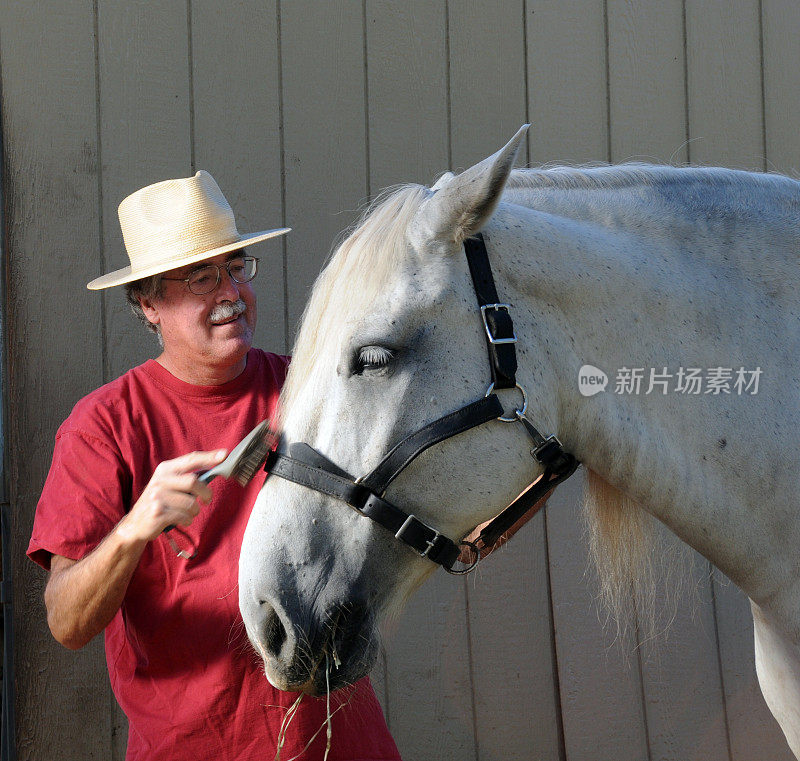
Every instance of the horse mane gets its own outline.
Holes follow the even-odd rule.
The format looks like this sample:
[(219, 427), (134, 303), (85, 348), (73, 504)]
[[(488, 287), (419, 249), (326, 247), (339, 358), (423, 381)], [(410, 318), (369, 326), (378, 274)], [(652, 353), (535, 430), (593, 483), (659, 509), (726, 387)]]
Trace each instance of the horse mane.
[(430, 192), (427, 187), (416, 184), (405, 184), (386, 189), (368, 206), (357, 221), (343, 235), (343, 240), (334, 250), (315, 282), (301, 319), (291, 364), (280, 402), (280, 410), (290, 409), (300, 390), (309, 382), (314, 382), (313, 372), (323, 354), (338, 354), (340, 347), (339, 334), (349, 314), (365, 312), (384, 287), (407, 253), (406, 232), (414, 215)]
[[(553, 191), (569, 194), (573, 191), (591, 194), (596, 190), (610, 193), (632, 191), (632, 203), (640, 203), (644, 196), (658, 204), (677, 205), (682, 215), (703, 220), (737, 214), (759, 218), (769, 213), (775, 224), (794, 231), (800, 208), (800, 182), (786, 175), (716, 167), (679, 167), (631, 162), (619, 165), (554, 166), (535, 169), (515, 169), (511, 173), (505, 187), (503, 200), (535, 208)], [(601, 195), (590, 201), (600, 210)], [(656, 224), (657, 214), (648, 224)]]
[(586, 164), (575, 166), (555, 165), (536, 168), (519, 168), (512, 171), (506, 184), (506, 189), (609, 190), (643, 186), (655, 186), (665, 183), (685, 184), (696, 183), (717, 187), (752, 187), (753, 181), (773, 185), (783, 185), (797, 193), (797, 181), (784, 175), (717, 167), (679, 167), (663, 164), (651, 164), (639, 162), (629, 162), (622, 164)]
[(691, 580), (691, 552), (687, 544), (669, 539), (670, 533), (654, 517), (635, 501), (587, 467), (582, 504), (585, 533), (588, 545), (590, 563), (596, 573), (600, 607), (616, 625), (618, 638), (635, 632), (639, 643), (657, 641), (669, 628), (676, 615), (679, 602), (689, 597), (698, 605), (697, 589), (688, 586)]
[(523, 189), (557, 189), (562, 190), (615, 189), (641, 185), (651, 185), (656, 175), (662, 173), (658, 170), (670, 170), (672, 167), (639, 163), (629, 163), (624, 165), (586, 164), (574, 166), (563, 165), (543, 166), (536, 168), (517, 168), (512, 171), (506, 184), (506, 190)]
[[(600, 601), (603, 608), (617, 624), (618, 633), (622, 634), (635, 617), (649, 636), (655, 633), (655, 573), (653, 560), (655, 555), (655, 532), (651, 516), (636, 503), (593, 471), (587, 468), (583, 497), (583, 512), (590, 559), (597, 574)], [(631, 600), (639, 600), (638, 617), (634, 612)]]

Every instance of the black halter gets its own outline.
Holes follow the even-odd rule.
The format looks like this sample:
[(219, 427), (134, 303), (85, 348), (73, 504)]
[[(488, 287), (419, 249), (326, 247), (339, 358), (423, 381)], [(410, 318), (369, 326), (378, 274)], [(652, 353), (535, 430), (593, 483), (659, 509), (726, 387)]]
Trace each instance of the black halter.
[[(575, 457), (564, 450), (555, 435), (543, 437), (525, 417), (527, 402), (524, 391), (516, 382), (516, 337), (508, 305), (499, 301), (483, 237), (479, 234), (463, 243), (484, 326), (492, 376), (492, 381), (484, 397), (438, 419), (413, 433), (395, 445), (369, 474), (356, 479), (306, 443), (281, 444), (269, 456), (264, 467), (267, 472), (339, 499), (390, 531), (400, 540), (428, 559), (443, 566), (450, 573), (465, 574), (475, 567), (482, 551), (493, 546), (510, 527), (548, 493), (573, 473), (579, 464)], [(455, 542), (382, 498), (390, 484), (422, 451), (437, 443), (492, 420), (522, 423), (534, 443), (531, 454), (545, 468), (542, 476), (488, 524), (474, 542)], [(522, 393), (522, 406), (507, 417), (494, 389), (515, 389)], [(468, 546), (474, 551), (474, 561), (463, 569), (453, 570), (462, 546)]]

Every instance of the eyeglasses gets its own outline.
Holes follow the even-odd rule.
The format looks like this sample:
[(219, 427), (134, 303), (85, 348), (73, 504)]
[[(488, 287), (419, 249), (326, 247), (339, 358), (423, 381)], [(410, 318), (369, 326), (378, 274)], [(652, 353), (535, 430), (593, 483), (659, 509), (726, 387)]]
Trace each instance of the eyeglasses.
[(224, 265), (208, 264), (193, 271), (185, 278), (174, 278), (162, 277), (162, 280), (168, 280), (186, 282), (190, 292), (196, 295), (204, 295), (212, 292), (218, 287), (221, 277), (221, 269), (224, 267), (232, 281), (238, 284), (246, 283), (254, 279), (257, 273), (258, 258), (250, 256), (245, 256), (229, 260)]

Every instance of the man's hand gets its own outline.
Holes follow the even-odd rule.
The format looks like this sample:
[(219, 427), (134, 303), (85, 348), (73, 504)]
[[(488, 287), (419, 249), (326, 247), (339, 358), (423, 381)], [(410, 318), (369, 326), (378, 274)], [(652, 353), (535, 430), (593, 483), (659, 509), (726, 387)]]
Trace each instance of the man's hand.
[(209, 468), (221, 462), (226, 453), (224, 449), (210, 452), (195, 452), (159, 464), (144, 491), (133, 507), (92, 553), (78, 561), (55, 555), (51, 561), (51, 570), (45, 593), (49, 627), (55, 638), (67, 647), (74, 649), (82, 647), (107, 626), (119, 609), (132, 576), (148, 542), (158, 537), (166, 526), (190, 524), (199, 511), (200, 501), (209, 502), (212, 496), (210, 488), (196, 479), (195, 471)]
[(150, 481), (135, 504), (116, 529), (120, 536), (134, 541), (139, 540), (149, 541), (158, 537), (166, 527), (176, 525), (189, 526), (199, 512), (202, 503), (209, 503), (212, 497), (212, 492), (209, 486), (199, 481), (194, 472), (208, 469), (221, 462), (227, 454), (226, 450), (193, 452), (175, 459), (162, 462), (156, 468)]

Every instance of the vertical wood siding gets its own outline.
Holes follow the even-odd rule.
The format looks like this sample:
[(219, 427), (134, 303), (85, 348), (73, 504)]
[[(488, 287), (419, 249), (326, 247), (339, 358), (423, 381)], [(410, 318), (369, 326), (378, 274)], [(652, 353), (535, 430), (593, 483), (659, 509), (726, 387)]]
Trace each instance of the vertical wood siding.
[[(335, 240), (380, 188), (406, 181), (430, 183), (444, 170), (465, 168), (500, 147), (525, 120), (533, 123), (521, 164), (655, 160), (798, 173), (800, 5), (789, 0), (667, 0), (510, 0), (506, 2), (351, 0), (251, 0), (154, 3), (143, 0), (45, 0), (36, 4), (0, 0), (0, 67), (5, 170), (10, 419), (7, 423), (14, 542), (18, 747), (19, 759), (101, 759), (124, 759), (126, 724), (109, 691), (100, 641), (76, 655), (59, 649), (47, 632), (41, 599), (45, 575), (24, 558), (35, 505), (49, 462), (54, 432), (78, 398), (156, 352), (153, 340), (130, 316), (120, 288), (100, 295), (85, 290), (86, 281), (126, 262), (115, 209), (122, 197), (145, 184), (207, 168), (232, 202), (241, 231), (287, 225), (295, 231), (261, 254), (258, 344), (288, 352), (311, 285)], [(576, 478), (505, 548), (465, 581), (437, 573), (398, 621), (373, 676), (405, 760), (655, 761), (791, 759), (781, 734), (762, 702), (752, 663), (752, 634), (747, 599), (704, 560), (686, 549), (687, 592), (678, 595), (671, 629), (654, 643), (604, 627), (595, 603), (579, 511), (580, 479)]]
[[(96, 116), (94, 13), (90, 0), (63, 7), (55, 24), (49, 8), (8, 3), (2, 5), (2, 72), (7, 89), (3, 90), (3, 133), (8, 154), (5, 172), (7, 278), (15, 286), (6, 306), (9, 349), (10, 416), (8, 423), (9, 473), (14, 569), (17, 748), (19, 758), (45, 758), (57, 737), (68, 738), (72, 758), (102, 758), (110, 749), (113, 708), (102, 659), (102, 643), (94, 643), (84, 652), (75, 655), (51, 644), (42, 613), (43, 576), (24, 556), (35, 504), (49, 464), (55, 427), (79, 395), (104, 381), (103, 304), (86, 291), (84, 279), (102, 268), (98, 185), (99, 153)], [(5, 34), (13, 28), (21, 34)]]

